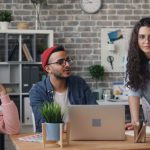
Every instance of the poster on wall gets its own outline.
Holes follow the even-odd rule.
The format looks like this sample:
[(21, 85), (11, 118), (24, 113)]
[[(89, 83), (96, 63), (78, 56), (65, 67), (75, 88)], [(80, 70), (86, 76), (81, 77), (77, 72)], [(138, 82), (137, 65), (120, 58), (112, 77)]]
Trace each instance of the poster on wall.
[(129, 42), (131, 32), (131, 28), (102, 28), (101, 31), (101, 65), (103, 65), (105, 69), (105, 72), (125, 72), (126, 60), (127, 53)]

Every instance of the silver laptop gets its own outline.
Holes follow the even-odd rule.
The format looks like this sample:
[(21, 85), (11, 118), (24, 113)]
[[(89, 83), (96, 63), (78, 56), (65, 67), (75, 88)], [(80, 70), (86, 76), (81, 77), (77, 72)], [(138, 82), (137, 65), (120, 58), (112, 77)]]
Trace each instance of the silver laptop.
[(125, 109), (123, 105), (73, 105), (69, 106), (69, 119), (71, 124), (70, 131), (71, 140), (125, 140), (125, 127), (124, 129), (125, 121)]

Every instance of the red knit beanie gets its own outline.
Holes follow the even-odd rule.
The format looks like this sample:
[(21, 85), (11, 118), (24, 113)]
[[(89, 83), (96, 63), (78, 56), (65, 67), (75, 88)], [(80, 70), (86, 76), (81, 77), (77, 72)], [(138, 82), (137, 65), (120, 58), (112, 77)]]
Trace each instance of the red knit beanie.
[(41, 60), (42, 62), (42, 66), (45, 71), (45, 66), (47, 65), (49, 57), (50, 57), (52, 53), (59, 51), (64, 51), (64, 47), (62, 46), (54, 45), (56, 46), (53, 46), (49, 48), (46, 49), (42, 54)]

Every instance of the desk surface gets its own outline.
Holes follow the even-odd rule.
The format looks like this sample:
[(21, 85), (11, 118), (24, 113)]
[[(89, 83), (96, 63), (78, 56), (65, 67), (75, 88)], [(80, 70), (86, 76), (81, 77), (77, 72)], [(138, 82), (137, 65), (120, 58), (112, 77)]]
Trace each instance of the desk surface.
[[(127, 140), (125, 141), (70, 141), (70, 145), (67, 147), (62, 148), (65, 150), (109, 150), (107, 149), (112, 150), (149, 150), (150, 148), (150, 138), (147, 138), (147, 142), (145, 143), (134, 143), (133, 141), (133, 137), (127, 137)], [(46, 144), (46, 147), (44, 148), (42, 143), (38, 143), (30, 142), (19, 141), (17, 138), (25, 136), (30, 134), (21, 134), (19, 135), (11, 135), (10, 138), (11, 139), (13, 143), (16, 148), (16, 150), (32, 150), (36, 149), (37, 150), (49, 150), (50, 148), (54, 150), (60, 150), (61, 148), (56, 145), (54, 145)]]

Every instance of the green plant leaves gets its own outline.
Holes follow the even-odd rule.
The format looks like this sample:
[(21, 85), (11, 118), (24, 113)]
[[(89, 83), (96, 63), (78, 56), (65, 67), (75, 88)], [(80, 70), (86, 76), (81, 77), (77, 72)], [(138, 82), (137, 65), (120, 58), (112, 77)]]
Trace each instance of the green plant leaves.
[(1, 10), (0, 13), (0, 21), (4, 21), (3, 22), (5, 21), (8, 22), (12, 21), (12, 13), (9, 11), (5, 10)]
[(62, 114), (61, 110), (61, 106), (59, 104), (52, 102), (46, 102), (46, 104), (45, 102), (41, 108), (41, 110), (40, 110), (42, 115), (48, 124), (49, 123), (61, 123), (63, 122), (63, 118), (64, 114)]
[(93, 79), (94, 77), (96, 80), (101, 79), (99, 80), (103, 80), (104, 72), (104, 67), (100, 65), (93, 65), (88, 68), (89, 72)]

